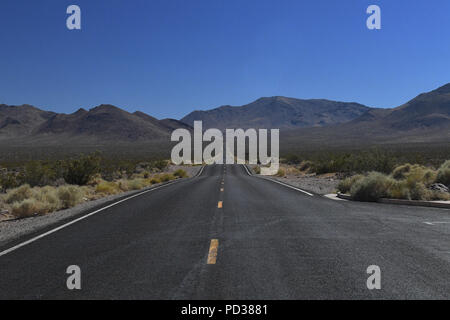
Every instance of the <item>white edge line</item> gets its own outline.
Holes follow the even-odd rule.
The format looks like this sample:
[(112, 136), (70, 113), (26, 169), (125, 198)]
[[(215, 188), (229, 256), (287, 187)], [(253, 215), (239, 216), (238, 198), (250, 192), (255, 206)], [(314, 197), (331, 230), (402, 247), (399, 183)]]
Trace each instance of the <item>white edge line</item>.
[(243, 165), (246, 171), (249, 176), (253, 176), (252, 175), (249, 171), (249, 170), (246, 165), (245, 163), (244, 165)]
[(69, 222), (58, 227), (28, 240), (10, 248), (0, 252), (0, 257), (5, 255), (22, 247), (32, 243), (38, 240), (58, 231), (87, 218), (99, 212), (103, 211), (116, 205), (131, 199), (147, 193), (173, 184), (183, 180), (178, 180), (144, 191), (126, 198), (99, 209)]
[(200, 170), (195, 177), (199, 177), (202, 173), (205, 167), (206, 166), (202, 166)]
[(314, 195), (308, 192), (296, 187), (292, 186), (288, 184), (286, 184), (277, 180), (275, 180), (267, 178), (259, 177), (265, 180), (273, 182), (284, 186), (298, 191), (308, 195), (312, 197), (314, 196)]

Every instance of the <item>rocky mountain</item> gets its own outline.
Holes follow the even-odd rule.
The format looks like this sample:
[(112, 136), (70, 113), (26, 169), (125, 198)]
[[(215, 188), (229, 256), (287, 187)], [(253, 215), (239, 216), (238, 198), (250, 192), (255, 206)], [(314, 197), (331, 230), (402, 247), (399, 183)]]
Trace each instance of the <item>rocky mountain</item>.
[(319, 145), (323, 146), (330, 145), (362, 145), (371, 143), (376, 144), (398, 144), (421, 143), (449, 143), (450, 139), (450, 83), (432, 91), (421, 94), (408, 102), (398, 107), (390, 109), (371, 109), (359, 117), (343, 124), (335, 125), (324, 128), (318, 128), (291, 130), (284, 134), (284, 140), (287, 145)]
[(11, 140), (18, 139), (48, 142), (58, 144), (68, 140), (81, 143), (96, 141), (108, 142), (126, 141), (133, 142), (169, 139), (171, 132), (177, 128), (190, 128), (185, 123), (172, 119), (159, 120), (141, 112), (130, 113), (112, 105), (101, 105), (89, 110), (81, 109), (71, 114), (61, 114), (42, 110), (28, 105), (18, 106), (12, 106), (0, 105), (0, 140)]
[(15, 106), (0, 105), (0, 144), (15, 147), (26, 145), (35, 147), (44, 146), (100, 145), (115, 146), (120, 143), (130, 146), (148, 142), (159, 146), (156, 148), (170, 147), (170, 133), (177, 128), (185, 128), (190, 130), (194, 120), (203, 120), (204, 128), (213, 127), (221, 129), (230, 128), (281, 128), (281, 147), (286, 150), (295, 147), (327, 148), (331, 147), (379, 144), (435, 143), (448, 143), (450, 139), (450, 83), (432, 91), (421, 94), (407, 103), (393, 109), (377, 109), (354, 103), (348, 103), (325, 100), (303, 100), (281, 97), (262, 98), (242, 107), (226, 106), (207, 111), (194, 111), (180, 121), (172, 119), (159, 120), (142, 112), (130, 113), (112, 105), (101, 105), (89, 110), (81, 109), (71, 114), (63, 114), (45, 111), (29, 105)]
[(344, 123), (359, 117), (372, 108), (356, 103), (339, 102), (319, 99), (304, 100), (277, 96), (271, 97), (261, 98), (249, 104), (240, 107), (224, 106), (214, 109), (206, 111), (195, 111), (182, 118), (181, 121), (192, 126), (194, 120), (202, 120), (204, 128), (217, 128), (222, 130), (228, 128), (270, 128), (289, 129), (309, 127), (322, 127), (330, 125)]

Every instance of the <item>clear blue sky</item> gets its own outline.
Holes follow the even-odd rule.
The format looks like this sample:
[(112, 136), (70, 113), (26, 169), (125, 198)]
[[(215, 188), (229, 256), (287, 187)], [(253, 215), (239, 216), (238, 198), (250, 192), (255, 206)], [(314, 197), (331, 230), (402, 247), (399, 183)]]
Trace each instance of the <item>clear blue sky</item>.
[[(450, 81), (450, 0), (417, 1), (403, 0), (295, 0), (289, 1), (275, 0), (73, 0), (0, 0), (0, 104), (31, 104), (53, 111), (71, 113), (82, 107), (88, 109), (102, 103), (113, 104), (130, 111), (141, 110), (159, 118), (170, 117), (179, 118), (195, 109), (207, 109), (226, 104), (242, 105), (263, 96), (281, 95), (299, 98), (325, 98), (346, 101), (356, 101), (373, 107), (395, 107), (422, 92), (431, 90)], [(82, 31), (69, 31), (66, 27), (66, 7), (71, 4), (80, 5), (82, 12)], [(382, 30), (372, 32), (366, 28), (366, 8), (372, 3), (382, 8)]]

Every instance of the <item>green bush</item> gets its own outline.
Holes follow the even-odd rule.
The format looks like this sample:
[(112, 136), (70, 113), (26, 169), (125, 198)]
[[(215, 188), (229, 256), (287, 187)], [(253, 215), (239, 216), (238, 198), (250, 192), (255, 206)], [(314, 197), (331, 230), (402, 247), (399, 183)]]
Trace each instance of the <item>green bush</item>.
[(374, 202), (381, 198), (388, 196), (388, 190), (394, 181), (386, 175), (381, 173), (375, 172), (371, 172), (365, 177), (356, 181), (354, 185), (351, 187), (350, 192), (351, 195), (354, 200), (363, 201), (369, 201)]
[(50, 184), (57, 179), (57, 173), (55, 169), (52, 165), (48, 164), (38, 161), (29, 161), (25, 166), (21, 175), (22, 183), (26, 183), (33, 187), (36, 186), (42, 186)]
[(450, 186), (450, 160), (446, 160), (438, 170), (437, 175), (436, 182), (441, 183), (447, 186)]
[(346, 194), (349, 193), (351, 188), (356, 182), (365, 177), (362, 175), (354, 175), (356, 176), (349, 177), (345, 179), (340, 181), (337, 188), (339, 192)]
[(86, 185), (93, 176), (100, 171), (100, 158), (98, 154), (94, 154), (86, 156), (79, 159), (70, 160), (66, 162), (65, 167), (64, 178), (67, 183), (74, 185)]
[(20, 184), (17, 179), (15, 174), (11, 172), (7, 173), (5, 173), (0, 175), (0, 185), (1, 189), (0, 189), (2, 192), (6, 192), (6, 190), (18, 187)]

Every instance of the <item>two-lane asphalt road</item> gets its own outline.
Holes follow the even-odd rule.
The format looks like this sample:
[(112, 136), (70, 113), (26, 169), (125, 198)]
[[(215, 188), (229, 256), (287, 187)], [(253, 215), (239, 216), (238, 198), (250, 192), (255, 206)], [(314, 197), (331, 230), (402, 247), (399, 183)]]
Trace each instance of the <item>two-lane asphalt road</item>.
[[(8, 253), (0, 256), (0, 299), (7, 299), (209, 299), (337, 299), (356, 298), (369, 299), (450, 298), (450, 210), (338, 201), (304, 193), (255, 176), (249, 176), (243, 165), (215, 165), (206, 167), (200, 176), (175, 183), (120, 203)], [(66, 286), (66, 268), (74, 264), (81, 268), (82, 289), (70, 291)], [(365, 272), (371, 264), (381, 268), (381, 290), (369, 290), (365, 284), (369, 275)]]

